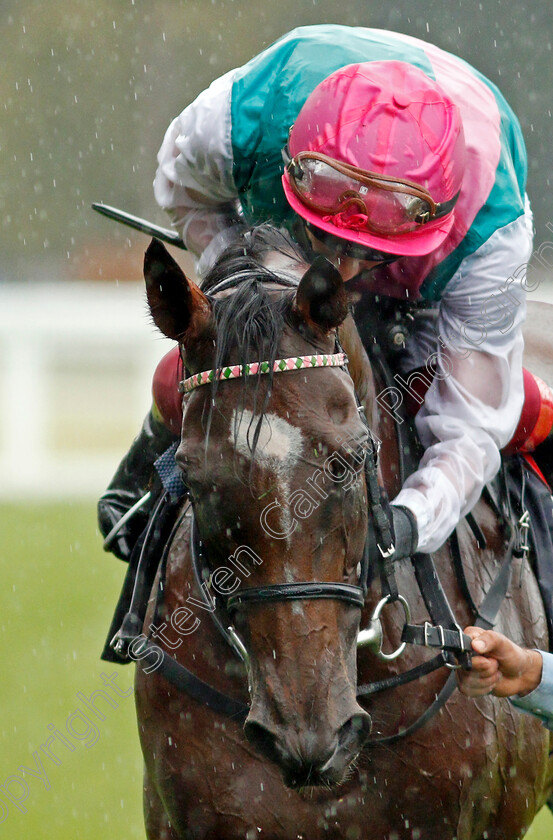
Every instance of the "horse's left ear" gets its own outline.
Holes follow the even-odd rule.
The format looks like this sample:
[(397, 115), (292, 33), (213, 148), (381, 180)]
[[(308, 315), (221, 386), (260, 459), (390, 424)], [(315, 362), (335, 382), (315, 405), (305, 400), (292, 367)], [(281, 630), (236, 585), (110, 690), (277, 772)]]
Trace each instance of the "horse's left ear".
[(338, 270), (323, 255), (318, 255), (310, 267), (303, 276), (297, 290), (295, 300), (295, 308), (307, 323), (318, 327), (326, 332), (340, 325), (345, 319), (348, 313), (348, 299), (344, 283)]
[(144, 276), (149, 307), (156, 326), (169, 338), (185, 344), (205, 333), (212, 323), (212, 310), (210, 302), (197, 285), (190, 281), (159, 240), (153, 239), (145, 253), (144, 264)]

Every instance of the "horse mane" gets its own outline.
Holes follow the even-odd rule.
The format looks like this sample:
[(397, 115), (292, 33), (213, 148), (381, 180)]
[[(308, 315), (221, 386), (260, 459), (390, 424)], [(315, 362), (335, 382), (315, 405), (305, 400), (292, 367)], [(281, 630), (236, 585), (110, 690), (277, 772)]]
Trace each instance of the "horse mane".
[(250, 272), (252, 277), (262, 278), (267, 282), (277, 282), (282, 279), (283, 273), (289, 280), (291, 276), (282, 271), (277, 273), (269, 269), (264, 261), (268, 254), (278, 252), (291, 261), (306, 261), (306, 256), (299, 247), (290, 237), (287, 233), (268, 224), (263, 224), (245, 230), (224, 250), (201, 284), (202, 291), (208, 294), (220, 283), (235, 274), (240, 274), (240, 282)]
[[(264, 263), (267, 255), (276, 251), (292, 262), (303, 261), (305, 258), (287, 235), (269, 225), (262, 225), (245, 231), (227, 248), (207, 275), (201, 287), (203, 292), (209, 295), (221, 283), (236, 278), (236, 292), (223, 298), (211, 297), (216, 327), (215, 369), (219, 370), (228, 364), (232, 354), (238, 364), (266, 361), (272, 364), (277, 357), (282, 334), (293, 297), (293, 291), (276, 296), (269, 293), (265, 284), (277, 284), (286, 279), (288, 285), (298, 285), (297, 277), (284, 271), (274, 272)], [(246, 394), (253, 394), (252, 421), (248, 430), (248, 440), (251, 436), (252, 466), (266, 408), (271, 395), (273, 375), (272, 370), (269, 374), (244, 377), (241, 410), (236, 416), (234, 432), (236, 441), (240, 421), (244, 411)], [(206, 443), (208, 439), (216, 395), (220, 384), (216, 377), (211, 384), (211, 398), (206, 420)]]

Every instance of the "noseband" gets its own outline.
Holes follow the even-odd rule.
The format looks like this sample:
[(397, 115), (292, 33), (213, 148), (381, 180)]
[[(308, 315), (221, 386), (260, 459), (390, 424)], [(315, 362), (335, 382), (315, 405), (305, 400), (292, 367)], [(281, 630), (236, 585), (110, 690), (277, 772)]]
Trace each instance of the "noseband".
[(278, 601), (306, 599), (337, 599), (362, 608), (365, 600), (366, 590), (360, 586), (343, 583), (310, 582), (276, 584), (266, 587), (258, 587), (248, 588), (234, 593), (227, 598), (226, 607), (230, 610), (247, 607), (253, 604), (264, 604)]

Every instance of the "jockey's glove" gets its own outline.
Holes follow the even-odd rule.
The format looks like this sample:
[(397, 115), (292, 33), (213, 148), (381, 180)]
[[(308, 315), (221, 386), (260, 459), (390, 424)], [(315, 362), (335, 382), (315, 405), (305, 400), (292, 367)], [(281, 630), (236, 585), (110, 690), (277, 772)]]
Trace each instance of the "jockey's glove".
[(411, 510), (406, 507), (392, 504), (390, 507), (392, 512), (393, 541), (395, 546), (394, 559), (398, 560), (412, 556), (416, 551), (418, 544), (418, 531), (416, 519)]

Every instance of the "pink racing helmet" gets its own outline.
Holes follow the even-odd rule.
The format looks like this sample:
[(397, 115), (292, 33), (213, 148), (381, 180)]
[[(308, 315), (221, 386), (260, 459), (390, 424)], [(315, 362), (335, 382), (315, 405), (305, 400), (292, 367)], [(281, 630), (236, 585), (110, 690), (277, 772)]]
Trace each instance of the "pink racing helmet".
[(282, 181), (288, 203), (306, 221), (320, 230), (366, 248), (407, 256), (421, 256), (435, 250), (447, 236), (453, 224), (454, 208), (461, 187), (465, 165), (465, 146), (461, 118), (456, 106), (436, 83), (417, 67), (401, 61), (378, 61), (346, 66), (336, 71), (316, 87), (306, 101), (290, 131), (288, 148), (283, 152), (286, 166)]

